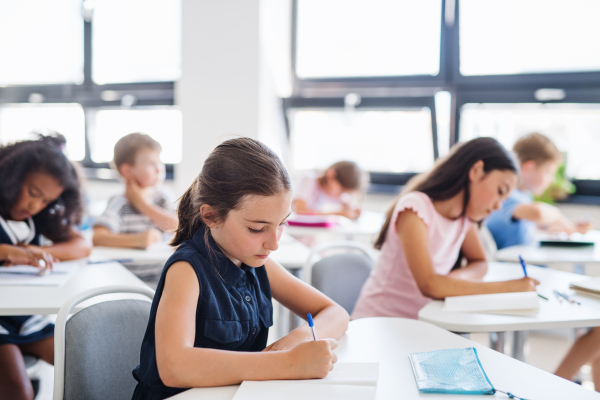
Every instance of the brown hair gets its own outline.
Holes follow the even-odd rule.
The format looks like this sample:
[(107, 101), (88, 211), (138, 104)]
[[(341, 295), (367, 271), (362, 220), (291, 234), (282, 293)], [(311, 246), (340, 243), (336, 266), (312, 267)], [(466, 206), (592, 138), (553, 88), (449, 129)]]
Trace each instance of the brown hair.
[(140, 133), (132, 133), (122, 137), (122, 138), (118, 140), (114, 147), (114, 157), (113, 162), (117, 170), (119, 169), (122, 164), (127, 164), (134, 165), (136, 157), (140, 150), (147, 149), (155, 150), (160, 152), (162, 148), (158, 142), (148, 135)]
[(560, 162), (562, 159), (562, 155), (553, 142), (547, 137), (539, 133), (531, 133), (518, 139), (513, 147), (513, 150), (522, 164), (528, 161), (534, 161), (538, 166), (547, 162)]
[[(342, 187), (348, 190), (359, 190), (362, 185), (362, 172), (358, 165), (354, 162), (350, 161), (339, 161), (330, 166), (328, 169), (334, 170), (336, 174), (336, 180), (340, 183)], [(326, 177), (324, 176), (320, 178), (322, 183), (325, 183)]]
[(446, 157), (439, 159), (429, 173), (417, 175), (408, 182), (403, 191), (386, 214), (386, 220), (374, 245), (376, 249), (381, 249), (391, 222), (393, 211), (397, 202), (401, 196), (409, 192), (416, 191), (424, 193), (433, 201), (447, 200), (464, 191), (464, 200), (462, 214), (464, 215), (470, 198), (469, 191), (469, 174), (473, 165), (481, 159), (484, 164), (484, 172), (488, 173), (494, 170), (506, 170), (517, 173), (518, 169), (512, 156), (497, 140), (489, 137), (480, 137), (454, 146)]
[(286, 191), (290, 191), (292, 187), (288, 172), (279, 158), (273, 151), (259, 141), (250, 138), (242, 137), (223, 142), (213, 150), (204, 163), (201, 171), (190, 187), (180, 199), (177, 212), (179, 221), (175, 236), (171, 245), (176, 246), (192, 238), (196, 231), (203, 228), (205, 241), (207, 245), (210, 232), (200, 213), (200, 205), (209, 204), (215, 211), (215, 221), (224, 221), (231, 210), (239, 209), (243, 201), (249, 196), (271, 196)]

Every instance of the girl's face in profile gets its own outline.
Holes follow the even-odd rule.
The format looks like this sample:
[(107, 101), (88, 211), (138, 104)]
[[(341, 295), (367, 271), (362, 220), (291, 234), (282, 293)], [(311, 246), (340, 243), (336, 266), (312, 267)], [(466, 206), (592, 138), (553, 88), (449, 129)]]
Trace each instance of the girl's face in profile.
[(278, 249), (278, 242), (282, 234), (284, 225), (291, 212), (292, 193), (286, 191), (272, 196), (253, 196), (243, 200), (240, 209), (230, 211), (224, 221), (209, 225), (214, 239), (226, 256), (239, 266), (243, 263), (254, 268), (263, 266), (270, 253)]
[(513, 172), (509, 170), (493, 170), (486, 174), (483, 170), (483, 161), (478, 161), (471, 170), (470, 175), (471, 180), (469, 201), (466, 211), (466, 215), (470, 220), (478, 222), (483, 220), (489, 216), (493, 211), (501, 208), (503, 202), (517, 185), (517, 175)]
[(39, 213), (50, 203), (56, 200), (62, 193), (64, 189), (54, 177), (46, 173), (40, 172), (35, 172), (27, 175), (24, 180), (21, 187), (21, 192), (16, 202), (13, 206), (10, 212), (10, 219), (17, 221), (22, 221)]

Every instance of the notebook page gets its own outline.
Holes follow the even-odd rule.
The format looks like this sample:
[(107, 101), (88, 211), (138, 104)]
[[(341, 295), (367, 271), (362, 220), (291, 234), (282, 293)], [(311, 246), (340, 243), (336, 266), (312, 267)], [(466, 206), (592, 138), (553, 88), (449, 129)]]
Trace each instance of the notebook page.
[(0, 286), (4, 286), (8, 285), (13, 286), (60, 286), (69, 280), (81, 265), (81, 261), (74, 261), (55, 263), (52, 270), (46, 275), (42, 276), (38, 275), (39, 269), (35, 267), (23, 265), (19, 265), (8, 267), (0, 267)]
[(302, 381), (243, 381), (232, 400), (304, 400), (308, 399), (313, 400), (374, 400), (376, 391), (375, 386), (329, 385), (322, 384), (318, 385), (307, 383), (298, 383)]
[(336, 363), (333, 370), (323, 379), (297, 380), (289, 380), (284, 382), (293, 382), (311, 384), (327, 384), (365, 386), (376, 386), (377, 384), (379, 373), (379, 363)]
[(528, 292), (504, 293), (478, 295), (446, 297), (443, 311), (460, 312), (485, 312), (509, 314), (515, 312), (519, 315), (523, 315), (534, 314), (538, 312), (540, 307), (537, 292)]

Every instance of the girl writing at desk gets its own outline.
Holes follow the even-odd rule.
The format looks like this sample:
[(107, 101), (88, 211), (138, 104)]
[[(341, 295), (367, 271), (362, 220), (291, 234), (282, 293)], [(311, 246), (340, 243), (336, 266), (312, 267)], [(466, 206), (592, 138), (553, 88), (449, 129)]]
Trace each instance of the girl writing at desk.
[[(245, 380), (306, 379), (326, 376), (337, 360), (333, 351), (348, 325), (348, 314), (344, 309), (313, 288), (294, 277), (268, 256), (278, 248), (278, 241), (291, 210), (291, 184), (286, 170), (278, 157), (262, 143), (247, 137), (224, 141), (207, 158), (199, 175), (181, 199), (178, 208), (179, 225), (172, 244), (180, 246), (165, 265), (153, 302), (147, 330), (142, 343), (140, 364), (133, 372), (138, 383), (132, 399), (160, 399), (172, 396), (188, 388), (237, 384)], [(321, 340), (313, 340), (310, 328), (305, 324), (266, 348), (268, 329), (272, 325), (273, 311), (271, 296), (298, 315), (305, 317), (312, 312)]]
[[(89, 255), (91, 248), (74, 228), (80, 221), (83, 212), (78, 176), (73, 166), (61, 151), (65, 142), (62, 136), (43, 136), (38, 140), (17, 142), (0, 148), (0, 258), (4, 266), (24, 264), (51, 269), (54, 261), (82, 258)], [(0, 316), (0, 394), (1, 399), (33, 399), (33, 389), (25, 368), (22, 353), (32, 354), (53, 365), (54, 356), (53, 325), (45, 316)], [(52, 241), (52, 245), (41, 247), (41, 235)]]
[[(463, 144), (456, 145), (447, 157), (439, 160), (431, 172), (413, 178), (389, 212), (376, 244), (381, 251), (377, 266), (365, 284), (352, 314), (352, 319), (377, 316), (417, 318), (419, 310), (433, 299), (442, 299), (448, 296), (509, 292), (533, 291), (539, 282), (527, 277), (515, 280), (500, 282), (482, 282), (487, 269), (484, 251), (479, 237), (477, 224), (500, 206), (517, 184), (517, 168), (511, 156), (494, 138), (477, 138)], [(460, 254), (468, 260), (465, 267), (452, 270)]]

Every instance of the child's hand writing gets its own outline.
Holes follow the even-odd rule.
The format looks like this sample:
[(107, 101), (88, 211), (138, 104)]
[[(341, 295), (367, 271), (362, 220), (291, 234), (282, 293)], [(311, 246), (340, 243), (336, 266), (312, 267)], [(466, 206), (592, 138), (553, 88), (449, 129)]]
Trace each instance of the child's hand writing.
[(509, 292), (522, 292), (535, 291), (537, 286), (541, 283), (535, 279), (528, 277), (523, 278), (510, 281), (506, 282), (510, 284)]
[(326, 377), (328, 373), (332, 370), (334, 365), (337, 361), (337, 355), (332, 351), (337, 347), (338, 343), (335, 339), (325, 339), (316, 341), (308, 339), (289, 351), (290, 360), (289, 364), (292, 371), (292, 379), (318, 379)]
[(361, 214), (361, 210), (356, 208), (351, 207), (349, 204), (344, 204), (343, 207), (342, 212), (341, 210), (340, 215), (350, 219), (353, 220), (357, 219), (360, 215)]
[(12, 265), (30, 265), (39, 268), (45, 268), (52, 270), (54, 261), (55, 262), (59, 261), (49, 254), (36, 248), (31, 248), (8, 245), (0, 245), (0, 259), (5, 260), (5, 265), (11, 266)]
[(294, 348), (299, 344), (302, 343), (308, 339), (312, 339), (312, 335), (308, 332), (304, 332), (298, 328), (291, 332), (287, 335), (266, 347), (263, 351), (277, 351), (290, 350)]
[(576, 223), (576, 226), (577, 232), (584, 234), (591, 230), (593, 227), (593, 225), (591, 221), (580, 221)]
[(149, 247), (153, 244), (159, 242), (162, 238), (162, 233), (156, 229), (150, 229), (137, 235), (138, 243), (137, 247), (145, 249)]

